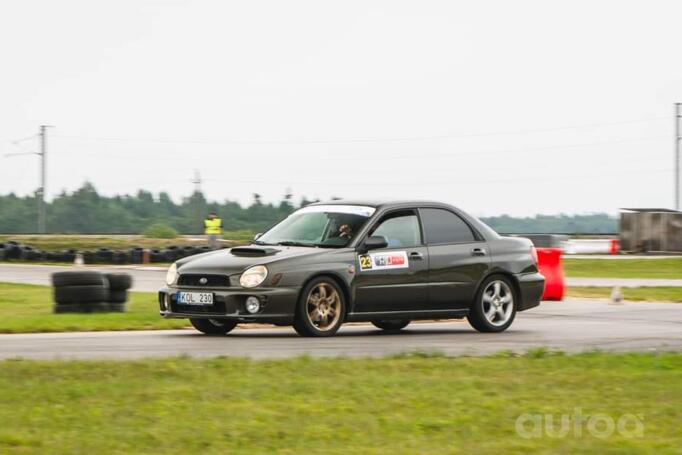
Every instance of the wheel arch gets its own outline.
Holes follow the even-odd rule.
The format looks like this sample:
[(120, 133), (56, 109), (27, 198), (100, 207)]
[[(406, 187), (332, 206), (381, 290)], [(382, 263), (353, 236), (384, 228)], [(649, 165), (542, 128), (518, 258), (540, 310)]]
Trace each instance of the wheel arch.
[[(516, 297), (519, 301), (519, 304), (522, 297), (520, 284), (517, 277), (512, 273), (508, 271), (501, 269), (494, 269), (485, 275), (480, 281), (476, 289), (475, 298), (477, 299), (482, 288), (484, 282), (491, 277), (496, 276), (502, 276), (508, 279), (512, 285)], [(472, 301), (472, 307), (475, 303), (475, 299), (473, 303)], [(520, 305), (516, 304), (517, 308)]]
[(322, 272), (317, 272), (308, 277), (302, 284), (297, 300), (296, 311), (298, 311), (298, 303), (302, 297), (303, 293), (310, 282), (316, 279), (325, 277), (334, 281), (340, 288), (343, 295), (345, 304), (344, 315), (348, 313), (350, 306), (350, 290), (349, 286), (339, 274), (329, 271), (320, 271)]

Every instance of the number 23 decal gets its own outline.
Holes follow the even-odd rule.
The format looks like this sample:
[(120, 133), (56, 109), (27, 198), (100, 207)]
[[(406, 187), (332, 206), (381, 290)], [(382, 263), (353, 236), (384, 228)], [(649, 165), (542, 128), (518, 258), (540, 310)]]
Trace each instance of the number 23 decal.
[(361, 270), (365, 270), (373, 268), (372, 267), (372, 260), (370, 256), (368, 255), (362, 255), (360, 256), (359, 257)]

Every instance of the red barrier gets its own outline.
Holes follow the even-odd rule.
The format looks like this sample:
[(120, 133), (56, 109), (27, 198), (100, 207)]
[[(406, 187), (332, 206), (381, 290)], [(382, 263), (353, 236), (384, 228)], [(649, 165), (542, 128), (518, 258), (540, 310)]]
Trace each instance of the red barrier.
[(562, 300), (565, 292), (565, 281), (563, 269), (561, 262), (561, 257), (562, 251), (558, 248), (537, 248), (538, 260), (538, 267), (540, 272), (545, 278), (545, 287), (542, 300)]
[(614, 255), (615, 255), (619, 254), (620, 248), (620, 241), (617, 239), (611, 239), (610, 242), (609, 254)]

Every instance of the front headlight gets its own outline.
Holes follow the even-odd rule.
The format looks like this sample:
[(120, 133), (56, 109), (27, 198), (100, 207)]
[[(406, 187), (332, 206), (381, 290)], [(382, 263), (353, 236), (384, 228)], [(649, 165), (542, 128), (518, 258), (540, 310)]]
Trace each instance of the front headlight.
[(166, 281), (167, 285), (171, 286), (171, 285), (175, 284), (178, 275), (177, 271), (177, 267), (176, 263), (173, 263), (169, 268), (167, 272), (166, 279)]
[(267, 276), (268, 272), (266, 266), (258, 265), (260, 266), (255, 266), (248, 269), (240, 275), (240, 284), (242, 287), (249, 288), (255, 287), (263, 283)]

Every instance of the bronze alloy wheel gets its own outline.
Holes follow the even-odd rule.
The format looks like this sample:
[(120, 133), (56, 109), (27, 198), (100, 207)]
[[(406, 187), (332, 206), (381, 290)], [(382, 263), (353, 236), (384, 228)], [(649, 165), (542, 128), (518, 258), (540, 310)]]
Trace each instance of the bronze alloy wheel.
[(341, 317), (342, 310), (341, 303), (341, 298), (335, 288), (326, 282), (320, 282), (312, 288), (308, 294), (306, 304), (306, 313), (310, 324), (320, 331), (327, 331), (336, 328), (338, 322)]

